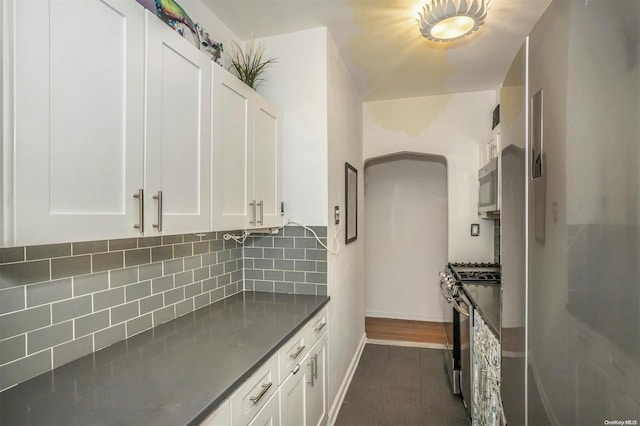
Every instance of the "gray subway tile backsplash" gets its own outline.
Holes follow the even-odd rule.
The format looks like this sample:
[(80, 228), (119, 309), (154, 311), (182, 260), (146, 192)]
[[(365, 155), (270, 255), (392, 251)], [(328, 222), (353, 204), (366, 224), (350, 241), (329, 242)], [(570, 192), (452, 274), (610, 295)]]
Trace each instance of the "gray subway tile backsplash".
[(25, 289), (24, 285), (19, 287), (15, 287), (4, 289), (0, 289), (0, 314), (2, 314), (20, 310), (26, 308), (25, 301)]
[(122, 323), (99, 331), (94, 334), (94, 343), (95, 351), (105, 347), (122, 340), (126, 338), (126, 329), (125, 324)]
[(85, 295), (78, 298), (69, 299), (64, 301), (54, 303), (51, 305), (52, 311), (52, 322), (55, 323), (64, 321), (88, 314), (92, 312), (92, 295)]
[(129, 337), (151, 328), (152, 328), (153, 324), (153, 317), (151, 313), (147, 313), (147, 314), (130, 320), (126, 322), (126, 333), (127, 337)]
[(72, 280), (70, 277), (65, 279), (59, 280), (35, 284), (26, 286), (26, 290), (27, 306), (30, 307), (46, 304), (66, 299), (71, 298), (73, 294)]
[(162, 262), (150, 263), (152, 264), (143, 265), (139, 267), (139, 278), (141, 281), (148, 280), (155, 278), (161, 277), (163, 273)]
[(27, 333), (27, 350), (28, 354), (32, 354), (73, 339), (73, 322), (70, 321), (65, 322), (46, 327)]
[(99, 273), (73, 277), (73, 295), (78, 296), (95, 293), (109, 288), (109, 276), (107, 271)]
[(71, 361), (93, 352), (93, 337), (89, 335), (55, 347), (53, 347), (53, 368), (55, 368), (65, 364)]
[(176, 318), (174, 305), (171, 305), (159, 310), (153, 312), (153, 321), (154, 325), (162, 324), (175, 318)]
[(51, 305), (44, 305), (37, 307), (23, 310), (3, 315), (0, 319), (0, 340), (8, 338), (34, 330), (51, 324)]
[(0, 345), (0, 365), (8, 363), (20, 358), (24, 357), (26, 354), (26, 334), (22, 334), (9, 339), (7, 339), (2, 341)]
[(71, 243), (65, 243), (63, 244), (56, 244), (44, 245), (32, 246), (26, 247), (26, 260), (34, 260), (50, 258), (59, 257), (71, 256)]
[(88, 254), (104, 252), (108, 251), (108, 240), (103, 240), (101, 241), (78, 242), (72, 243), (72, 254), (75, 255)]
[(118, 251), (135, 248), (139, 247), (137, 246), (138, 239), (136, 238), (127, 238), (123, 239), (109, 240), (109, 251)]
[[(326, 253), (318, 247), (313, 237), (302, 228), (287, 226), (276, 235), (251, 235), (242, 247), (232, 240), (222, 240), (223, 233), (212, 232), (200, 237), (194, 234), (110, 240), (0, 249), (0, 391), (77, 358), (110, 345), (179, 316), (208, 305), (245, 289), (253, 289), (286, 293), (326, 294)], [(322, 238), (326, 233), (326, 227), (313, 227)]]
[(96, 254), (92, 256), (92, 271), (95, 272), (105, 271), (122, 268), (124, 265), (123, 252), (108, 252), (106, 253), (102, 253)]
[(23, 262), (25, 259), (25, 247), (12, 247), (8, 248), (4, 248), (0, 249), (0, 264), (14, 262)]
[[(298, 226), (287, 226), (274, 235), (249, 237), (244, 252), (245, 288), (260, 291), (272, 291), (280, 293), (313, 294), (327, 294), (327, 257), (325, 249), (320, 249), (316, 239), (310, 231)], [(321, 240), (326, 240), (326, 227), (312, 227)]]
[(127, 302), (140, 299), (147, 296), (151, 294), (151, 281), (145, 281), (138, 283), (129, 285), (125, 287), (125, 298)]
[(76, 338), (104, 329), (110, 325), (110, 317), (108, 309), (95, 313), (74, 319), (74, 333)]
[(51, 280), (50, 265), (50, 260), (40, 260), (38, 261), (34, 261), (15, 263), (0, 264), (0, 289), (4, 288)]
[(69, 277), (91, 273), (92, 272), (91, 257), (90, 255), (83, 255), (79, 256), (65, 257), (51, 259), (51, 278), (53, 279)]
[(134, 301), (128, 303), (111, 308), (111, 324), (114, 325), (131, 319), (139, 316), (139, 305), (138, 301)]
[(140, 300), (140, 314), (142, 315), (153, 311), (159, 309), (165, 305), (163, 303), (164, 299), (162, 294), (155, 294), (155, 295), (144, 298)]
[(51, 356), (51, 349), (43, 351), (0, 366), (0, 390), (8, 388), (14, 385), (52, 369)]
[(124, 303), (125, 299), (125, 289), (121, 287), (122, 288), (117, 288), (99, 292), (93, 294), (93, 309), (97, 311), (113, 307), (118, 305)]
[(110, 277), (110, 287), (113, 288), (137, 282), (139, 269), (136, 267), (131, 267), (123, 269), (113, 270), (109, 271)]

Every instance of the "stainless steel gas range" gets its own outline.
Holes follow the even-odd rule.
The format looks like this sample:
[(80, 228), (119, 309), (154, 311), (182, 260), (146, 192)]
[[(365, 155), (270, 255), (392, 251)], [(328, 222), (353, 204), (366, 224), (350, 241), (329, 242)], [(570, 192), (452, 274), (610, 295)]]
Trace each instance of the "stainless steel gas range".
[(462, 394), (468, 408), (470, 404), (466, 401), (470, 395), (470, 379), (469, 375), (470, 369), (470, 312), (474, 303), (473, 296), (467, 293), (473, 292), (473, 287), (500, 284), (501, 280), (501, 269), (499, 264), (489, 263), (448, 263), (444, 271), (440, 272), (440, 284), (441, 292), (447, 304), (453, 308), (453, 324), (445, 324), (446, 350), (446, 366), (454, 394)]

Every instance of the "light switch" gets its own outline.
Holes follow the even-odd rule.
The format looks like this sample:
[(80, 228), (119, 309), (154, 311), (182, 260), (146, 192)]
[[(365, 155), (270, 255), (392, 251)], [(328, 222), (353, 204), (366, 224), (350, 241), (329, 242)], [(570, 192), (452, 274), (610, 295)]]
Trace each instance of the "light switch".
[(479, 236), (479, 230), (480, 232), (479, 224), (471, 224), (471, 233), (470, 231), (471, 236), (475, 236), (473, 237)]

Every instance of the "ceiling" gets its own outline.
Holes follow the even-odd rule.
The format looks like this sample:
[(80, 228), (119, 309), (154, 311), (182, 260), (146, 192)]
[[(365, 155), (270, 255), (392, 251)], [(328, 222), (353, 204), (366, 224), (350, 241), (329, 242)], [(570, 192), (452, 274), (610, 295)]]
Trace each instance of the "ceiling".
[(526, 36), (551, 0), (491, 0), (486, 24), (477, 32), (464, 40), (445, 43), (434, 43), (423, 38), (418, 30), (417, 13), (425, 1), (402, 0), (203, 0), (207, 7), (243, 40), (287, 33), (323, 26), (327, 27), (345, 62), (363, 100), (380, 100), (496, 89), (503, 79), (511, 62)]

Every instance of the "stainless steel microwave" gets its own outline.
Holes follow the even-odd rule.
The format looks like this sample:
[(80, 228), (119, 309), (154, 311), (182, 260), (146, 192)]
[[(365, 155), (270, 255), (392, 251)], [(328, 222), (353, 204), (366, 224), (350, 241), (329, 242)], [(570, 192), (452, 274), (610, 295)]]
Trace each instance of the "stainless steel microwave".
[(492, 218), (499, 215), (500, 205), (498, 166), (498, 158), (494, 158), (489, 163), (479, 170), (478, 176), (479, 182), (478, 212), (479, 216), (487, 218)]

